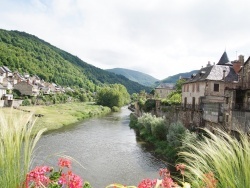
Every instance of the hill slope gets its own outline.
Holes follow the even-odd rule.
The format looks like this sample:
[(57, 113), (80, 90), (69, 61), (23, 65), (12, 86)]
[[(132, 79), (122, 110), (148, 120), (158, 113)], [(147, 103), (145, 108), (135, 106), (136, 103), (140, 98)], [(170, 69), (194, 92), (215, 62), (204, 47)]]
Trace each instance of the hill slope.
[(13, 71), (17, 70), (21, 73), (26, 72), (30, 74), (35, 74), (46, 81), (51, 82), (64, 86), (72, 86), (84, 88), (88, 90), (94, 91), (97, 86), (101, 86), (104, 84), (110, 84), (119, 83), (124, 85), (127, 89), (129, 93), (139, 92), (142, 90), (150, 91), (151, 88), (143, 86), (130, 80), (123, 76), (114, 74), (91, 65), (83, 61), (77, 57), (54, 46), (40, 39), (33, 35), (28, 34), (24, 32), (14, 31), (7, 31), (0, 28), (0, 66), (3, 65), (7, 66)]
[(162, 83), (176, 83), (177, 81), (177, 79), (178, 81), (180, 77), (183, 78), (189, 78), (192, 74), (197, 72), (199, 70), (193, 70), (193, 71), (182, 73), (181, 73), (174, 75), (168, 77), (164, 79), (159, 82), (156, 82), (157, 84)]
[(149, 86), (149, 87), (153, 86), (156, 81), (158, 81), (159, 80), (147, 74), (141, 72), (128, 69), (120, 68), (115, 68), (113, 69), (106, 69), (107, 71), (112, 72), (118, 75), (122, 75), (129, 79), (130, 80), (137, 82), (142, 85)]

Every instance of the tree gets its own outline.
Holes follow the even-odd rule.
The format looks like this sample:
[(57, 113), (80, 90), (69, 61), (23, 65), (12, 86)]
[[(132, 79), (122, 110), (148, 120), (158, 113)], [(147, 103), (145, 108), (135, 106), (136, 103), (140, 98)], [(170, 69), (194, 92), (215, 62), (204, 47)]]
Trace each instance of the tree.
[(96, 100), (97, 104), (110, 107), (111, 108), (114, 106), (121, 107), (129, 103), (130, 101), (130, 96), (124, 86), (120, 84), (111, 84), (113, 85), (106, 86), (102, 88), (98, 91)]

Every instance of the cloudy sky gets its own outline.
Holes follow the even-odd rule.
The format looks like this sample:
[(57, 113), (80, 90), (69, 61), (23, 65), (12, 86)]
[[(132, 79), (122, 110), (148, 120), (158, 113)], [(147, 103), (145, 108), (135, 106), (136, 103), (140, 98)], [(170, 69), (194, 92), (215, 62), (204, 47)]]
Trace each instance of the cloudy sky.
[(86, 62), (102, 69), (116, 68), (117, 67), (135, 70), (146, 73), (159, 79), (163, 79), (172, 75), (183, 72), (188, 72), (206, 65), (208, 61), (217, 63), (223, 52), (226, 50), (230, 60), (235, 60), (238, 55), (243, 54), (246, 60), (250, 54), (250, 19), (249, 15), (250, 1), (244, 0), (148, 0), (0, 0), (0, 28), (8, 30), (17, 30), (26, 32), (34, 35), (70, 53), (79, 57)]

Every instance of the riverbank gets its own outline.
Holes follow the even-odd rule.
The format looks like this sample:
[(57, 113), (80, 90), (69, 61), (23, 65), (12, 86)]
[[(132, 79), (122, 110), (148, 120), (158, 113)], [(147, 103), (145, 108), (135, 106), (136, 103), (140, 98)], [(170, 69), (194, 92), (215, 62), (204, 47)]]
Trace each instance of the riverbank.
[(40, 129), (47, 128), (47, 131), (52, 130), (58, 129), (64, 126), (69, 126), (82, 120), (95, 116), (105, 115), (111, 112), (110, 108), (101, 106), (100, 105), (96, 105), (92, 103), (81, 103), (77, 102), (79, 103), (71, 103), (59, 104), (47, 106), (22, 106), (17, 109), (5, 108), (2, 110), (9, 111), (13, 110), (13, 113), (16, 113), (22, 110), (26, 113), (30, 112), (34, 114), (39, 114), (40, 117), (37, 117), (36, 123), (35, 125), (35, 129)]

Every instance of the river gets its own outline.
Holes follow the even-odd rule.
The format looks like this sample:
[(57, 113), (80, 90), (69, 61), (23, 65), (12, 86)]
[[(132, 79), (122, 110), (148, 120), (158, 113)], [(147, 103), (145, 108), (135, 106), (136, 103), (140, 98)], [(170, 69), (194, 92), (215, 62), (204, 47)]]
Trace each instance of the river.
[(113, 113), (107, 116), (89, 119), (70, 127), (61, 129), (47, 133), (43, 135), (36, 147), (33, 166), (40, 165), (47, 165), (56, 166), (58, 157), (57, 155), (67, 155), (73, 158), (81, 164), (80, 165), (73, 161), (73, 172), (74, 172), (82, 177), (84, 181), (89, 181), (94, 188), (103, 188), (112, 183), (120, 183), (126, 185), (137, 185), (143, 178), (159, 178), (158, 169), (166, 167), (166, 164), (162, 161), (154, 156), (147, 148), (145, 144), (136, 140), (136, 136), (133, 130), (129, 128), (129, 117), (130, 111), (124, 107), (121, 112)]

